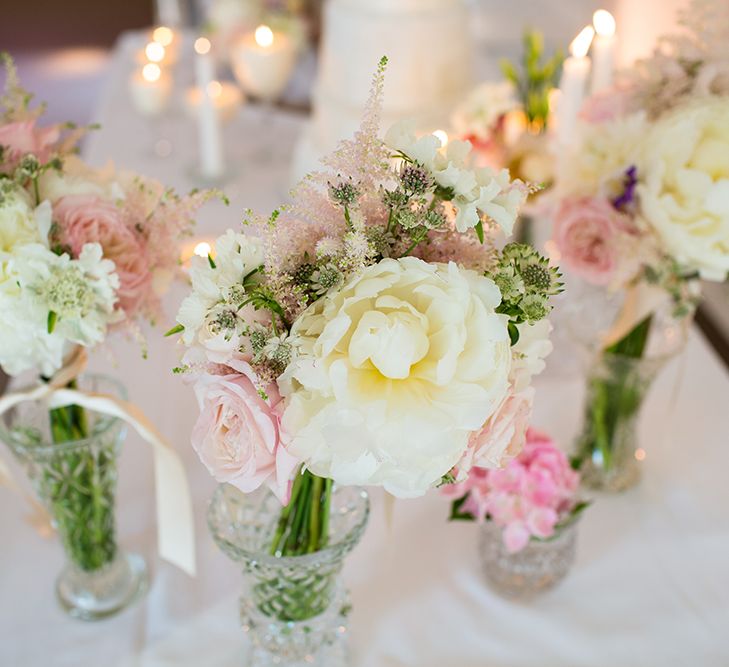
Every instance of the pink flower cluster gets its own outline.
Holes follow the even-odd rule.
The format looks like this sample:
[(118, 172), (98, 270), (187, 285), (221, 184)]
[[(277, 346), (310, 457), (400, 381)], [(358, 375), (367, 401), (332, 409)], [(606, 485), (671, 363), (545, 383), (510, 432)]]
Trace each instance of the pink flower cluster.
[(547, 538), (554, 535), (556, 525), (567, 517), (576, 505), (580, 476), (570, 466), (566, 456), (549, 437), (533, 429), (528, 429), (526, 443), (520, 455), (501, 470), (488, 470), (473, 466), (466, 481), (442, 487), (443, 494), (455, 500), (465, 498), (460, 510), (479, 520), (490, 520), (503, 527), (503, 539), (507, 550), (513, 553), (522, 550), (532, 537)]

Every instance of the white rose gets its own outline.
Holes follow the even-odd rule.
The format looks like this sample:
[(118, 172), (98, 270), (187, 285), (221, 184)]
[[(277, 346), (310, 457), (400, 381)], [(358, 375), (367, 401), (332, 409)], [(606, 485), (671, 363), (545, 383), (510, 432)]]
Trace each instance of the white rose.
[(54, 202), (64, 196), (80, 194), (90, 194), (109, 199), (121, 198), (123, 193), (115, 181), (116, 174), (113, 166), (109, 164), (101, 169), (95, 169), (85, 164), (78, 156), (71, 155), (64, 157), (62, 171), (50, 169), (43, 173), (39, 180), (39, 190), (41, 198)]
[(729, 98), (705, 101), (665, 115), (651, 128), (642, 145), (642, 153), (638, 165), (639, 184), (637, 189), (641, 216), (656, 232), (671, 255), (688, 268), (699, 271), (703, 279), (722, 281), (729, 270)]
[(282, 425), (289, 452), (303, 460), (313, 472), (344, 484), (380, 485), (396, 496), (418, 496), (438, 482), (463, 456), (472, 432), (480, 428), (506, 397), (512, 355), (505, 316), (494, 313), (502, 298), (494, 281), (453, 264), (431, 264), (409, 257), (398, 260), (386, 259), (370, 267), (339, 290), (314, 303), (296, 321), (291, 332), (301, 340), (299, 354), (279, 380), (286, 403)]
[(205, 258), (196, 256), (191, 259), (190, 275), (192, 283), (192, 293), (181, 303), (176, 321), (184, 327), (182, 339), (186, 346), (197, 346), (203, 349), (207, 358), (217, 363), (226, 363), (240, 346), (242, 336), (251, 322), (264, 317), (263, 311), (255, 312), (252, 306), (240, 308), (243, 280), (263, 263), (263, 249), (259, 239), (229, 230), (215, 241), (215, 267)]
[(12, 252), (15, 247), (29, 243), (46, 243), (51, 223), (51, 208), (49, 202), (44, 202), (34, 209), (32, 205), (31, 198), (27, 191), (17, 185), (6, 183), (0, 188), (0, 252)]

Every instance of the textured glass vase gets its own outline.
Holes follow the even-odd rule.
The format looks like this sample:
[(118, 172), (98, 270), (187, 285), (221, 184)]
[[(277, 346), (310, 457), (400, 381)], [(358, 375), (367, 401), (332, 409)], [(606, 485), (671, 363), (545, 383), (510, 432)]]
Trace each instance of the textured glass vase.
[(348, 663), (345, 638), (347, 618), (350, 607), (348, 595), (342, 584), (340, 574), (346, 556), (357, 544), (365, 529), (369, 512), (367, 492), (355, 487), (334, 488), (332, 495), (328, 546), (322, 550), (302, 556), (279, 557), (269, 554), (282, 506), (277, 498), (265, 489), (246, 495), (229, 485), (221, 485), (216, 491), (209, 509), (208, 522), (215, 541), (225, 553), (243, 567), (243, 590), (240, 607), (242, 625), (250, 640), (250, 654), (245, 664), (254, 667), (274, 666), (287, 667), (315, 665), (325, 667), (340, 667)]
[(515, 553), (509, 553), (503, 541), (503, 528), (490, 521), (485, 521), (480, 526), (479, 553), (483, 572), (490, 587), (504, 597), (515, 599), (528, 599), (554, 587), (566, 577), (575, 560), (578, 521), (574, 521), (560, 530), (551, 538), (543, 540), (532, 538), (523, 549)]
[[(117, 476), (117, 458), (126, 430), (124, 424), (117, 418), (89, 411), (82, 412), (87, 428), (87, 437), (60, 443), (53, 440), (48, 408), (45, 403), (28, 401), (20, 404), (3, 415), (0, 436), (24, 466), (41, 500), (47, 509), (64, 548), (67, 562), (56, 581), (56, 592), (60, 604), (71, 616), (85, 620), (101, 619), (121, 611), (146, 590), (147, 582), (146, 565), (141, 557), (123, 552), (118, 548), (115, 531), (115, 495)], [(123, 388), (112, 380), (99, 376), (87, 376), (78, 382), (83, 389), (101, 393), (124, 396)]]

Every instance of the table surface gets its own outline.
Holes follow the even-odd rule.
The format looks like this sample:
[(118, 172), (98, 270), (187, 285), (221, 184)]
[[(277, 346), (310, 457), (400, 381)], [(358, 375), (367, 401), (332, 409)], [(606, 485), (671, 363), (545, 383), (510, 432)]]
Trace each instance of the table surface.
[[(729, 534), (726, 435), (729, 431), (729, 375), (699, 333), (692, 330), (685, 353), (663, 371), (647, 401), (640, 428), (646, 458), (643, 484), (623, 495), (598, 497), (581, 522), (577, 563), (562, 586), (527, 605), (502, 600), (487, 589), (480, 577), (475, 524), (447, 523), (448, 504), (434, 492), (421, 499), (397, 502), (391, 526), (385, 523), (381, 494), (374, 490), (372, 520), (360, 545), (349, 558), (344, 573), (354, 601), (350, 638), (354, 664), (362, 667), (523, 666), (716, 666), (729, 664)], [(134, 343), (118, 338), (93, 358), (92, 370), (114, 374), (176, 447), (187, 468), (195, 506), (199, 573), (192, 579), (156, 557), (151, 453), (135, 434), (129, 434), (120, 463), (118, 522), (120, 544), (147, 557), (153, 579), (145, 599), (113, 619), (90, 625), (67, 618), (55, 604), (52, 585), (64, 559), (57, 541), (40, 538), (24, 521), (22, 501), (3, 490), (0, 517), (0, 665), (19, 667), (122, 665), (132, 667), (241, 665), (244, 636), (238, 625), (235, 594), (240, 582), (239, 568), (218, 551), (205, 527), (205, 512), (214, 484), (188, 444), (197, 410), (191, 389), (169, 371), (178, 361), (179, 348), (161, 336), (165, 327), (147, 331), (150, 357), (145, 361)], [(126, 39), (118, 50), (97, 116), (104, 127), (86, 144), (85, 157), (96, 165), (109, 159), (186, 191), (194, 185), (195, 145), (195, 124), (180, 114), (152, 124), (134, 114), (125, 91), (132, 43)], [(236, 165), (224, 187), (232, 205), (210, 204), (200, 216), (199, 235), (209, 237), (236, 223), (246, 206), (267, 211), (281, 201), (287, 189), (287, 164), (303, 119), (279, 113), (265, 121), (256, 108), (246, 108), (225, 130), (229, 162)], [(552, 364), (538, 381), (534, 423), (569, 446), (579, 422), (583, 382)], [(171, 142), (173, 153), (166, 159), (155, 157), (151, 146), (161, 137)], [(170, 323), (185, 289), (178, 285), (166, 299)]]

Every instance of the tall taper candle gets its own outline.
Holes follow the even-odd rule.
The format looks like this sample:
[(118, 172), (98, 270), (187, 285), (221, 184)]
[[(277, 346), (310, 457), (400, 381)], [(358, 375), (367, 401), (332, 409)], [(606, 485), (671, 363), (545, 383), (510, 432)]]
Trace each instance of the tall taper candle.
[(563, 144), (568, 143), (569, 139), (573, 132), (575, 123), (584, 98), (587, 81), (590, 73), (591, 63), (587, 54), (595, 32), (591, 26), (586, 26), (571, 43), (569, 49), (571, 54), (564, 62), (560, 85), (559, 105), (557, 111), (557, 117), (558, 125), (557, 129), (559, 142)]
[(616, 23), (611, 13), (601, 8), (593, 14), (593, 25), (596, 33), (590, 51), (592, 62), (591, 84), (590, 89), (591, 94), (598, 93), (610, 87), (612, 83), (616, 48)]
[(220, 178), (224, 171), (224, 163), (220, 123), (211, 94), (210, 86), (214, 77), (214, 65), (210, 40), (200, 36), (194, 43), (196, 84), (202, 95), (198, 119), (199, 135), (200, 169), (201, 176), (207, 180), (214, 180)]

